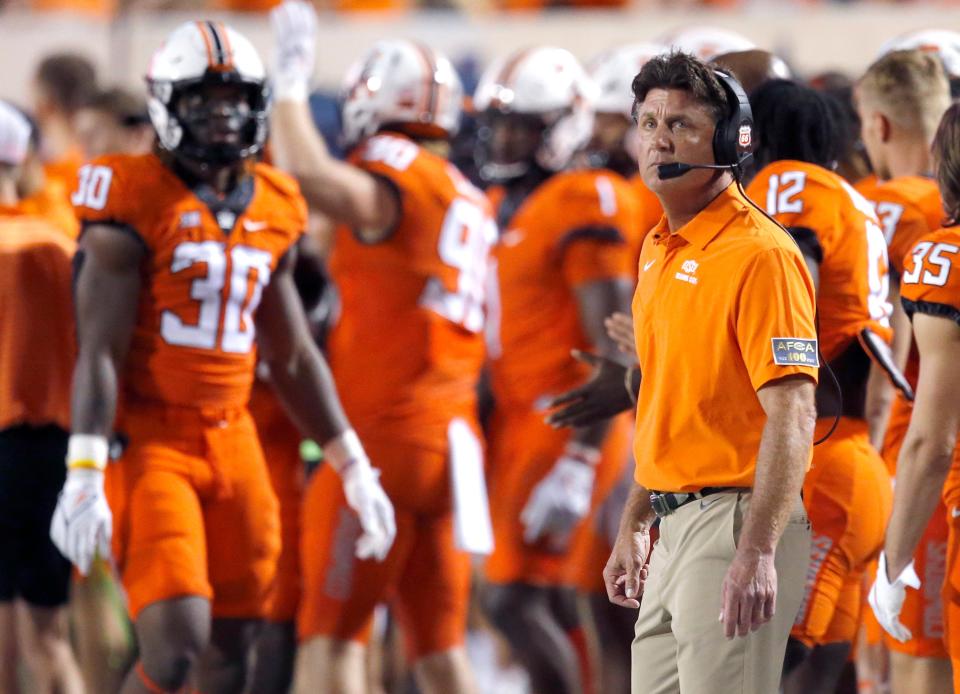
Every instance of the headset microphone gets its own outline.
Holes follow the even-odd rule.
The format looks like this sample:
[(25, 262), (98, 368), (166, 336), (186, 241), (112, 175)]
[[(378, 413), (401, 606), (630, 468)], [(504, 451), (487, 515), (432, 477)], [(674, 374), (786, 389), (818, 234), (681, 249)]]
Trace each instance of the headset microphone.
[(741, 163), (733, 164), (691, 164), (679, 162), (657, 165), (657, 172), (660, 180), (667, 180), (679, 177), (694, 169), (731, 170), (739, 167)]

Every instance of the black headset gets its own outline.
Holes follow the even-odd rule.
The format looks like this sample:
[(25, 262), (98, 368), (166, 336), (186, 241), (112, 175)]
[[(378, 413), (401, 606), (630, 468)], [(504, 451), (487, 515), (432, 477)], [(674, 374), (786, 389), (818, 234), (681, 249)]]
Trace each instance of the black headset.
[(719, 70), (714, 70), (714, 74), (725, 92), (729, 106), (727, 115), (717, 122), (713, 140), (714, 159), (716, 164), (740, 168), (752, 155), (753, 131), (754, 121), (748, 96), (739, 82), (731, 75)]

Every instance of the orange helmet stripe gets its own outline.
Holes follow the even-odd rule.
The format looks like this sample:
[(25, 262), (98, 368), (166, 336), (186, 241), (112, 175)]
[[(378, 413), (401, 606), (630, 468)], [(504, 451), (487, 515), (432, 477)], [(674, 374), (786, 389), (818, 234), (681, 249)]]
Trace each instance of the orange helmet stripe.
[(215, 61), (213, 43), (209, 35), (206, 23), (201, 21), (197, 21), (196, 24), (205, 44), (208, 58), (208, 64), (211, 68), (216, 65)]

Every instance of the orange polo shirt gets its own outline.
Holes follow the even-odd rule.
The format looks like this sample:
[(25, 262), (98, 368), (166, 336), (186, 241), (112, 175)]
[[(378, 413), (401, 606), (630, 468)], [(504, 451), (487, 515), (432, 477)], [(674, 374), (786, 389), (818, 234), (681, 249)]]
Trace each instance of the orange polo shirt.
[(0, 376), (0, 430), (19, 424), (55, 424), (69, 430), (70, 416), (70, 389), (76, 349), (71, 288), (72, 274), (71, 265), (76, 245), (49, 222), (41, 218), (21, 214), (18, 209), (0, 208)]
[(665, 218), (649, 232), (640, 257), (640, 277), (633, 304), (637, 352), (642, 373), (634, 447), (637, 483), (654, 491), (687, 491), (714, 486), (752, 487), (759, 444), (766, 418), (756, 391), (769, 382), (793, 374), (806, 374), (816, 383), (819, 363), (815, 324), (815, 288), (800, 251), (790, 236), (746, 202), (732, 184), (686, 225), (671, 235)]

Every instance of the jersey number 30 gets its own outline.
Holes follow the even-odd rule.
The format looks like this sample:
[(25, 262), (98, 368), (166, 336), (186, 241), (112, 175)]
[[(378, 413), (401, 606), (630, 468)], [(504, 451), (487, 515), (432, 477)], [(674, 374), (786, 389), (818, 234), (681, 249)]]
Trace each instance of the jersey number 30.
[[(234, 246), (229, 251), (229, 260), (223, 243), (214, 241), (182, 242), (174, 250), (170, 271), (174, 274), (181, 272), (197, 263), (204, 263), (208, 269), (206, 275), (194, 279), (191, 284), (190, 297), (199, 303), (199, 316), (196, 324), (187, 324), (171, 310), (165, 310), (161, 316), (161, 337), (170, 344), (201, 349), (215, 349), (218, 337), (218, 326), (223, 325), (219, 341), (223, 352), (244, 354), (251, 350), (254, 338), (253, 314), (261, 299), (263, 287), (269, 282), (272, 256), (269, 252), (245, 246)], [(224, 303), (223, 290), (229, 277), (229, 289)]]

